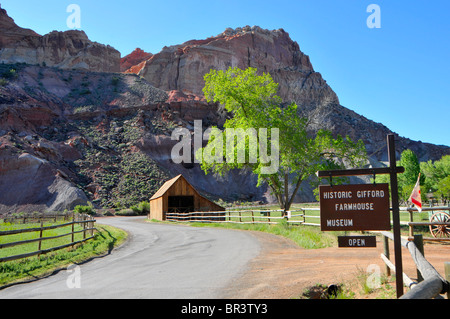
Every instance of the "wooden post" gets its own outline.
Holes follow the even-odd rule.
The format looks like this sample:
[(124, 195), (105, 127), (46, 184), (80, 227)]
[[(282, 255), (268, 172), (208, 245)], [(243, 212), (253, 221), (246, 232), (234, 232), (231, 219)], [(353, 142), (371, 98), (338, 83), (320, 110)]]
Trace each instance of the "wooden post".
[[(409, 236), (412, 237), (414, 236), (413, 231), (413, 225), (409, 225)], [(409, 221), (412, 222), (413, 222), (413, 212), (411, 211), (409, 211)]]
[[(417, 248), (423, 256), (425, 256), (424, 253), (423, 239), (423, 235), (419, 234), (418, 235), (414, 235), (414, 243)], [(418, 282), (420, 282), (424, 280), (418, 268), (417, 271), (417, 278)]]
[[(450, 262), (444, 262), (445, 274), (445, 278), (449, 283), (450, 281)], [(450, 290), (448, 291), (447, 292), (447, 299), (450, 299)]]
[[(384, 243), (384, 254), (388, 260), (390, 258), (389, 245), (389, 238), (383, 235)], [(386, 264), (385, 263), (387, 277), (391, 275), (391, 271), (390, 267)]]
[(397, 178), (395, 144), (395, 137), (392, 133), (387, 136), (388, 151), (390, 174), (389, 172), (390, 178), (392, 209), (393, 226), (394, 244), (395, 263), (396, 273), (396, 286), (397, 298), (400, 298), (403, 294), (403, 278), (402, 276), (403, 272), (402, 255), (401, 248), (400, 225), (399, 209), (398, 194), (398, 182)]
[(270, 211), (266, 212), (268, 213), (268, 221), (270, 224)]
[(83, 239), (87, 238), (86, 237), (86, 223), (84, 222), (86, 219), (86, 215), (84, 214), (82, 214), (82, 218), (83, 224), (82, 222), (83, 226)]
[[(41, 229), (40, 231), (40, 235), (39, 239), (40, 238), (38, 246), (38, 251), (42, 250), (41, 249), (41, 246), (43, 234), (43, 221), (42, 219), (40, 225)], [(38, 254), (38, 258), (40, 255), (41, 254)]]
[(252, 223), (254, 223), (254, 211), (253, 210), (251, 211), (252, 215)]
[(73, 213), (72, 218), (72, 231), (71, 238), (71, 242), (74, 243), (74, 234), (75, 218), (75, 213)]

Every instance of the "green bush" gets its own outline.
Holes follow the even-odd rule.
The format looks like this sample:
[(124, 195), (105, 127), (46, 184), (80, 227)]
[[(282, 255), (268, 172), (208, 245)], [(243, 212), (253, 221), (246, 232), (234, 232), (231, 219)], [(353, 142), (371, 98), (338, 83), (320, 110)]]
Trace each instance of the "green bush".
[(117, 211), (115, 214), (115, 215), (120, 216), (134, 216), (137, 214), (131, 209), (124, 209)]
[(135, 205), (131, 206), (130, 208), (135, 214), (140, 215), (146, 215), (149, 213), (150, 209), (150, 205), (148, 202), (144, 201), (141, 201), (137, 206)]
[(150, 212), (150, 206), (149, 202), (145, 201), (143, 201), (139, 203), (138, 207), (141, 211), (141, 213), (146, 215), (147, 214)]
[(92, 206), (86, 205), (87, 206), (80, 205), (76, 205), (78, 206), (75, 206), (74, 210), (76, 213), (83, 214), (94, 215), (95, 213), (95, 211)]
[(136, 214), (140, 215), (141, 214), (141, 210), (136, 206), (134, 205), (129, 208)]

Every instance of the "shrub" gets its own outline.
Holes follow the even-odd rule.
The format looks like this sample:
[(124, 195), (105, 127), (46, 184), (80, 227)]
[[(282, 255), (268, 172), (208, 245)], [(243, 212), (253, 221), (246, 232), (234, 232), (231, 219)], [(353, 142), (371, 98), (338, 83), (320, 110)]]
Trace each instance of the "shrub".
[(149, 213), (150, 211), (150, 206), (149, 202), (145, 201), (143, 201), (139, 203), (138, 207), (141, 211), (141, 213), (145, 215)]
[(134, 216), (137, 214), (131, 209), (123, 209), (121, 210), (116, 212), (116, 215), (123, 216)]
[(76, 213), (83, 214), (94, 215), (95, 213), (95, 212), (92, 206), (86, 205), (87, 206), (80, 205), (76, 205), (78, 206), (75, 206), (74, 210)]
[(141, 215), (141, 210), (136, 206), (134, 205), (129, 208), (134, 212), (134, 213), (139, 215), (140, 213)]
[(140, 215), (146, 215), (149, 213), (150, 209), (150, 205), (148, 202), (144, 201), (141, 201), (137, 206), (135, 205), (131, 206), (130, 208), (135, 214)]

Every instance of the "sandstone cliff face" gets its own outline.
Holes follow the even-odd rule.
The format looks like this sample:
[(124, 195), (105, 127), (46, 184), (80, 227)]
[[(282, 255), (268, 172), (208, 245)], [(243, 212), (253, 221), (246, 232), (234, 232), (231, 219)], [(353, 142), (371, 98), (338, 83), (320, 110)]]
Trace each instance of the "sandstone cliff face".
[[(315, 131), (321, 128), (331, 130), (334, 134), (348, 135), (355, 140), (362, 139), (366, 145), (369, 154), (374, 161), (387, 161), (386, 136), (393, 132), (380, 123), (376, 123), (341, 105), (336, 94), (319, 73), (314, 70), (307, 55), (302, 52), (297, 42), (293, 41), (283, 29), (269, 31), (258, 27), (247, 27), (228, 30), (216, 36), (203, 40), (192, 40), (179, 45), (167, 47), (144, 62), (144, 67), (137, 73), (146, 79), (153, 85), (166, 91), (171, 90), (180, 91), (202, 98), (202, 89), (204, 85), (203, 76), (212, 69), (224, 70), (230, 67), (238, 67), (242, 69), (249, 67), (255, 67), (261, 72), (267, 72), (271, 74), (275, 82), (279, 83), (279, 94), (285, 102), (295, 101), (299, 107), (299, 115), (311, 118), (310, 130)], [(412, 141), (406, 138), (399, 137), (398, 149), (400, 153), (405, 147), (415, 150), (420, 160), (427, 160), (439, 154), (448, 153), (448, 148)]]
[(74, 30), (62, 32), (54, 31), (42, 36), (30, 30), (21, 28), (14, 23), (13, 19), (8, 16), (5, 10), (0, 8), (0, 63), (22, 63), (52, 66), (67, 69), (84, 69), (93, 71), (110, 72), (120, 72), (120, 52), (109, 46), (90, 41), (84, 32)]
[(147, 60), (139, 74), (149, 81), (154, 86), (167, 91), (174, 90), (186, 91), (201, 96), (204, 83), (203, 76), (212, 69), (219, 69), (224, 70), (230, 67), (238, 67), (242, 69), (249, 67), (255, 67), (261, 72), (269, 72), (280, 85), (280, 96), (288, 98), (296, 98), (304, 104), (313, 105), (328, 103), (338, 103), (337, 96), (322, 78), (320, 74), (314, 71), (308, 56), (301, 52), (298, 44), (290, 39), (289, 34), (282, 29), (270, 31), (255, 27), (247, 27), (234, 30), (229, 29), (215, 37), (202, 40), (192, 40), (176, 46), (167, 47)]
[(144, 65), (144, 62), (149, 59), (154, 55), (150, 53), (148, 53), (139, 48), (136, 48), (134, 51), (127, 55), (121, 58), (120, 63), (120, 70), (121, 72), (138, 74), (141, 69)]

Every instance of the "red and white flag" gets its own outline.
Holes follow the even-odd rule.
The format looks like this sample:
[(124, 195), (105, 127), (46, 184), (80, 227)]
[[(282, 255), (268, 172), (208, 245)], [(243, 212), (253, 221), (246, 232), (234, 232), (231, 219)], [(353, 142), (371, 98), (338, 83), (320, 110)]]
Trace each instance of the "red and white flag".
[(408, 200), (417, 208), (420, 213), (422, 210), (421, 194), (420, 187), (420, 172), (418, 178), (418, 179), (412, 192)]

